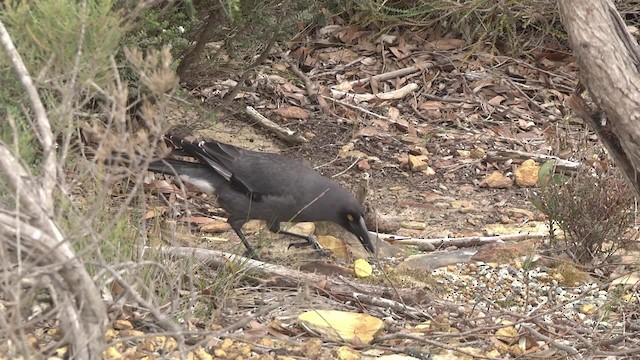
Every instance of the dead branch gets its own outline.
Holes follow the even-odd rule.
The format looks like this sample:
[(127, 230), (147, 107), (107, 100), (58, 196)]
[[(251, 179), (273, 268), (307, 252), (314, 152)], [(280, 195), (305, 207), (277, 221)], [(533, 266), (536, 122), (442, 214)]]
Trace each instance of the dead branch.
[[(0, 168), (6, 177), (8, 185), (20, 207), (13, 217), (3, 213), (1, 231), (11, 239), (16, 239), (15, 246), (28, 248), (38, 252), (41, 260), (60, 265), (58, 272), (65, 282), (65, 288), (61, 289), (63, 299), (61, 321), (74, 357), (80, 359), (89, 359), (100, 358), (104, 345), (103, 330), (107, 323), (106, 310), (94, 282), (52, 218), (54, 209), (53, 192), (57, 183), (57, 169), (54, 139), (46, 111), (30, 76), (3, 23), (0, 21), (0, 39), (27, 94), (36, 118), (34, 129), (38, 135), (43, 154), (42, 167), (42, 175), (39, 180), (32, 176), (14, 156), (4, 143), (0, 143)], [(26, 222), (22, 213), (27, 216), (29, 223)]]
[(257, 124), (266, 129), (271, 131), (279, 138), (290, 144), (299, 144), (308, 142), (308, 139), (294, 131), (281, 126), (270, 120), (265, 117), (252, 107), (247, 105), (246, 112), (253, 119), (257, 122)]
[(372, 81), (370, 80), (379, 81), (383, 81), (412, 74), (416, 72), (431, 68), (436, 65), (433, 63), (425, 63), (418, 66), (412, 66), (400, 69), (395, 70), (390, 72), (379, 74), (368, 78), (356, 80), (349, 82), (352, 87), (357, 86), (362, 86)]
[[(181, 258), (194, 258), (216, 268), (233, 264), (242, 267), (242, 271), (258, 275), (283, 279), (286, 283), (297, 286), (305, 285), (317, 290), (319, 294), (327, 296), (347, 298), (374, 306), (379, 306), (383, 303), (388, 304), (400, 304), (393, 306), (399, 309), (406, 304), (418, 304), (429, 300), (429, 296), (419, 289), (398, 289), (398, 299), (388, 299), (389, 291), (388, 287), (366, 284), (346, 284), (336, 279), (329, 278), (317, 274), (307, 273), (282, 266), (249, 259), (245, 257), (220, 251), (185, 247), (175, 247), (165, 246), (158, 249), (147, 247), (147, 251), (159, 250), (165, 256)], [(413, 308), (409, 310), (419, 310)]]
[(329, 107), (324, 98), (319, 96), (318, 86), (307, 76), (305, 75), (295, 63), (295, 62), (290, 59), (287, 53), (278, 48), (278, 50), (281, 54), (281, 56), (288, 64), (292, 72), (301, 79), (304, 83), (307, 94), (313, 103), (317, 103), (321, 108), (324, 113), (329, 113)]
[(531, 327), (527, 325), (521, 324), (522, 328), (528, 331), (534, 337), (545, 342), (551, 346), (565, 352), (570, 355), (577, 355), (578, 351), (574, 348), (570, 346), (562, 344), (542, 334), (536, 330)]
[(3, 23), (0, 20), (0, 39), (20, 80), (26, 92), (36, 119), (36, 124), (35, 129), (38, 135), (38, 139), (42, 148), (43, 155), (42, 166), (42, 187), (33, 189), (38, 191), (40, 205), (49, 218), (53, 215), (53, 190), (56, 184), (56, 161), (54, 145), (54, 139), (46, 111), (25, 65), (20, 55), (14, 45), (10, 36)]
[(556, 164), (556, 169), (569, 172), (575, 171), (582, 165), (579, 163), (562, 159), (556, 156), (533, 153), (515, 150), (502, 150), (498, 151), (488, 151), (487, 153), (486, 160), (490, 162), (500, 162), (510, 160), (514, 160), (515, 163), (520, 163), (528, 159), (531, 159), (539, 163), (543, 163), (547, 161), (554, 161)]
[(548, 234), (536, 233), (524, 233), (520, 234), (514, 234), (482, 237), (478, 236), (454, 238), (434, 238), (430, 239), (406, 238), (394, 239), (393, 235), (383, 234), (379, 234), (380, 237), (389, 242), (408, 245), (420, 245), (431, 244), (436, 248), (444, 246), (469, 247), (482, 245), (490, 243), (518, 240), (533, 238), (543, 238), (549, 235)]
[(403, 98), (418, 89), (419, 85), (415, 83), (411, 83), (404, 86), (402, 88), (386, 92), (375, 94), (357, 94), (335, 89), (331, 89), (332, 96), (339, 99), (343, 98), (347, 98), (352, 100), (353, 102), (358, 103), (374, 100), (398, 100)]
[[(101, 357), (104, 346), (103, 330), (107, 323), (106, 309), (92, 279), (88, 274), (81, 261), (75, 255), (69, 244), (63, 239), (53, 238), (39, 227), (26, 223), (23, 216), (17, 216), (7, 211), (0, 211), (0, 233), (11, 239), (20, 238), (20, 244), (10, 241), (8, 245), (15, 247), (21, 246), (39, 254), (38, 260), (44, 264), (57, 264), (57, 271), (65, 282), (64, 287), (59, 293), (62, 298), (61, 307), (63, 314), (59, 317), (62, 324), (60, 328), (64, 330), (75, 357), (82, 359), (92, 359)], [(4, 145), (1, 145), (0, 150), (4, 150)]]

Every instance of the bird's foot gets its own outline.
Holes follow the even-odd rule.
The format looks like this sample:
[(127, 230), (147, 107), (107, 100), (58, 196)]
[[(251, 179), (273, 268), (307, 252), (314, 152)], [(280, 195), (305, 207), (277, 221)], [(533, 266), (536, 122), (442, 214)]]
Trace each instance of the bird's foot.
[(291, 243), (289, 244), (289, 248), (301, 248), (303, 247), (312, 246), (316, 252), (323, 256), (327, 257), (331, 255), (331, 253), (329, 250), (322, 248), (322, 246), (318, 243), (316, 238), (313, 236), (309, 236), (306, 243)]
[(258, 253), (255, 249), (251, 248), (252, 249), (246, 249), (244, 253), (244, 256), (250, 259), (254, 260), (261, 261), (260, 257), (259, 257)]

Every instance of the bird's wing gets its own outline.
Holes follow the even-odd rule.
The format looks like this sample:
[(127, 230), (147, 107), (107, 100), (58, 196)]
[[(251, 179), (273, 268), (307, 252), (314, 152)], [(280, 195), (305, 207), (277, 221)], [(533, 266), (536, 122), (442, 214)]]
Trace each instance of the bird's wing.
[(231, 168), (234, 179), (245, 185), (247, 189), (255, 193), (272, 196), (294, 196), (299, 197), (307, 194), (300, 194), (301, 188), (309, 188), (304, 185), (310, 185), (317, 182), (320, 175), (297, 160), (285, 157), (279, 154), (244, 151), (241, 156), (235, 160)]
[(231, 145), (215, 141), (196, 141), (192, 142), (175, 136), (169, 136), (170, 142), (185, 153), (197, 159), (203, 164), (208, 166), (223, 177), (237, 190), (258, 198), (264, 196), (299, 196), (297, 189), (305, 182), (312, 182), (321, 176), (318, 173), (296, 160), (277, 154), (252, 151), (238, 148)]

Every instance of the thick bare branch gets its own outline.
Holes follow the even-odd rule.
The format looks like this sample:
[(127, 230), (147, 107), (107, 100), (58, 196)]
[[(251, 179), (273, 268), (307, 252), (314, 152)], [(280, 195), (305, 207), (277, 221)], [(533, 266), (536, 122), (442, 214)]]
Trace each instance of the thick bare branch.
[(3, 23), (0, 20), (0, 39), (21, 82), (27, 94), (36, 118), (36, 128), (42, 148), (43, 156), (42, 186), (39, 190), (40, 204), (50, 218), (53, 214), (53, 190), (56, 184), (56, 159), (55, 154), (54, 139), (46, 111), (39, 96), (36, 88), (28, 71), (10, 36)]

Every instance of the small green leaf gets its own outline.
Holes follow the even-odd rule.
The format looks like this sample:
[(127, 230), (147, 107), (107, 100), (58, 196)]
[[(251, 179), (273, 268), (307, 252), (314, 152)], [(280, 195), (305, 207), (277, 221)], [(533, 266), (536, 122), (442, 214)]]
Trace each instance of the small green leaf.
[(546, 161), (540, 168), (538, 174), (538, 185), (542, 191), (543, 190), (547, 187), (547, 186), (552, 177), (555, 166), (555, 161)]

